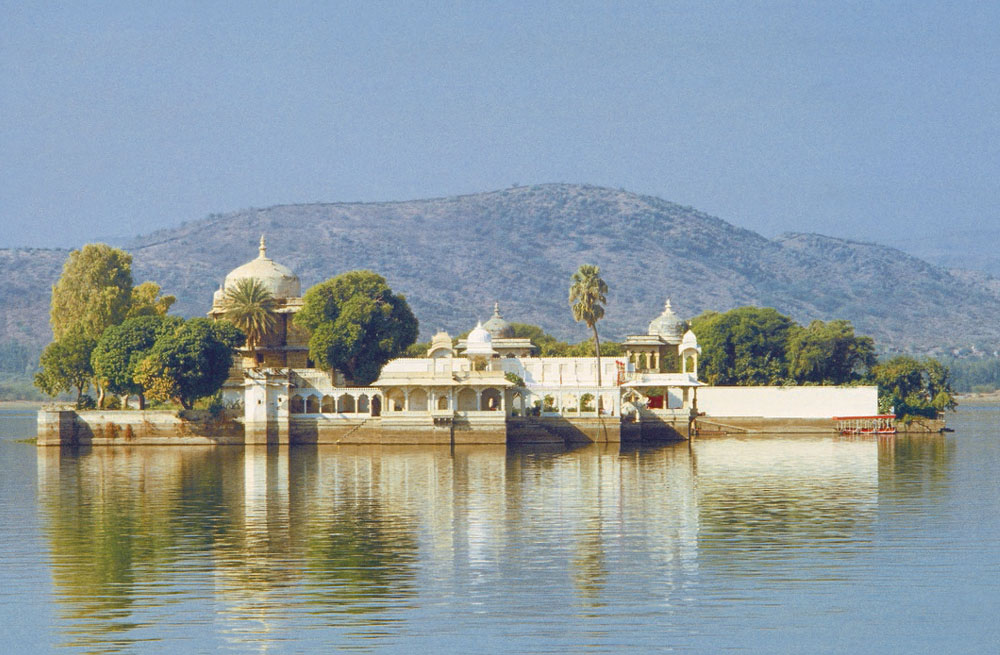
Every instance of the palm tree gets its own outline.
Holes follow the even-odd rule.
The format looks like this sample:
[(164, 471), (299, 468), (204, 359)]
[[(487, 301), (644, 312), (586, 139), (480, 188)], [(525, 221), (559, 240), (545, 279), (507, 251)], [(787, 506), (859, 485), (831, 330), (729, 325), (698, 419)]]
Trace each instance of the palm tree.
[(569, 290), (569, 300), (575, 320), (584, 322), (592, 329), (595, 347), (595, 355), (597, 362), (597, 383), (601, 387), (600, 344), (596, 324), (604, 315), (604, 305), (607, 301), (605, 295), (608, 291), (608, 287), (601, 277), (599, 266), (584, 264), (579, 269), (571, 278), (572, 284)]
[(256, 366), (256, 348), (273, 329), (277, 321), (276, 301), (260, 280), (253, 278), (245, 278), (237, 281), (235, 285), (226, 289), (222, 307), (224, 318), (230, 321), (246, 334), (246, 345)]

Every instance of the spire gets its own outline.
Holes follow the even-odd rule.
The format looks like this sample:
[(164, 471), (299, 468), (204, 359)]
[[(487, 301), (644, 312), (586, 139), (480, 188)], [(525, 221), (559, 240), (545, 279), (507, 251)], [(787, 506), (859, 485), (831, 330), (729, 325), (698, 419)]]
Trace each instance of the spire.
[(500, 315), (499, 305), (498, 301), (495, 301), (494, 308), (494, 317), (498, 318), (502, 318), (501, 313)]
[(266, 258), (266, 244), (264, 235), (262, 234), (260, 239), (259, 248), (259, 258), (263, 259)]
[(672, 311), (671, 306), (671, 301), (668, 297), (665, 303), (664, 312), (668, 312)]

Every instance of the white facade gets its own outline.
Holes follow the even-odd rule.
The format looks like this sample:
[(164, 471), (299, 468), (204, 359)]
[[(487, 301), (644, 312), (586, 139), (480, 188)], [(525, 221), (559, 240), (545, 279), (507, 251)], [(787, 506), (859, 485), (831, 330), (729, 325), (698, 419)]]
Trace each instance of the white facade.
[(721, 387), (705, 386), (698, 389), (698, 411), (705, 413), (706, 417), (740, 417), (829, 419), (835, 416), (870, 416), (878, 414), (878, 386), (858, 386), (736, 387)]

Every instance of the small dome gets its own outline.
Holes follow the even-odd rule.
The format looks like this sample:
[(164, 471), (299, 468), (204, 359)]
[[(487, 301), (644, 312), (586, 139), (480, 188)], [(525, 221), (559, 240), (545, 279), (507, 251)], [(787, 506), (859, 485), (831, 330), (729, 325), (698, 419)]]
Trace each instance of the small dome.
[(260, 237), (259, 254), (257, 258), (231, 271), (225, 278), (224, 289), (229, 289), (242, 279), (254, 278), (260, 281), (267, 290), (277, 299), (300, 297), (300, 279), (288, 268), (266, 257), (266, 246), (264, 236)]
[(490, 356), (494, 354), (492, 343), (492, 336), (484, 327), (481, 322), (477, 322), (477, 326), (470, 332), (466, 340), (466, 348), (465, 353), (467, 356), (472, 355), (483, 355)]
[(426, 354), (430, 357), (439, 356), (451, 356), (453, 353), (453, 346), (451, 337), (446, 331), (438, 331), (432, 338), (430, 346)]
[(493, 315), (482, 327), (488, 331), (493, 338), (506, 338), (513, 337), (514, 333), (512, 326), (501, 316), (499, 308), (498, 302), (495, 302)]
[(667, 298), (663, 313), (652, 321), (649, 325), (648, 334), (652, 336), (660, 336), (669, 343), (677, 344), (681, 341), (684, 328), (684, 322), (676, 316), (672, 310), (670, 300)]
[(684, 334), (679, 349), (683, 351), (691, 349), (700, 352), (696, 336), (689, 328)]

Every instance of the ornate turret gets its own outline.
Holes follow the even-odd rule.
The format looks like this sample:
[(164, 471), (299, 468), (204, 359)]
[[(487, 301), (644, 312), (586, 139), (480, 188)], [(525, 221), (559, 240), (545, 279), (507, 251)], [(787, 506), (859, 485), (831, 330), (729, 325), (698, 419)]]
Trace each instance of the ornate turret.
[(499, 307), (499, 303), (495, 301), (493, 315), (482, 327), (488, 331), (494, 339), (499, 338), (506, 338), (513, 337), (514, 333), (512, 326), (504, 319), (500, 313)]
[(661, 337), (670, 344), (680, 344), (685, 327), (685, 323), (673, 312), (670, 299), (668, 298), (665, 303), (664, 309), (661, 315), (651, 321), (648, 328), (648, 335)]

